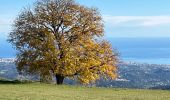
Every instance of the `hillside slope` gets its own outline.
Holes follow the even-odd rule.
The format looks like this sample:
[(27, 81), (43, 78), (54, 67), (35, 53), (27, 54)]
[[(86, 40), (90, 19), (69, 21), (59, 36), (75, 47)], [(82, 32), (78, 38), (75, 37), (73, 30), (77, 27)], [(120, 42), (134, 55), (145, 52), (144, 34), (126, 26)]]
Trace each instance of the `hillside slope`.
[[(165, 65), (147, 64), (129, 63), (120, 63), (118, 69), (119, 77), (120, 78), (114, 81), (112, 80), (106, 80), (102, 79), (96, 82), (96, 84), (92, 84), (95, 86), (102, 87), (108, 87), (131, 88), (145, 88), (162, 89), (170, 89), (169, 86), (170, 88), (170, 65)], [(14, 63), (8, 61), (8, 62), (3, 61), (1, 62), (0, 63), (0, 77), (2, 77), (15, 80), (16, 79), (18, 78), (18, 74)], [(65, 83), (70, 84), (75, 84), (75, 82), (67, 79), (66, 78)], [(28, 78), (29, 80), (29, 77)]]

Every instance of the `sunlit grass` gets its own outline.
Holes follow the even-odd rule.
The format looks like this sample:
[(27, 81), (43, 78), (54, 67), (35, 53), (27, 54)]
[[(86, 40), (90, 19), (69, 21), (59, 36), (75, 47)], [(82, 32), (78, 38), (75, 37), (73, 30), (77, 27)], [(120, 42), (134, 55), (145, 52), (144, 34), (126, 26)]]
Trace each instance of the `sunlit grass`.
[(147, 90), (133, 89), (129, 89), (109, 88), (99, 88), (93, 87), (93, 88), (77, 86), (70, 86), (66, 85), (58, 86), (53, 84), (49, 84), (31, 83), (24, 83), (26, 84), (18, 83), (19, 84), (0, 83), (0, 100), (170, 100), (170, 91), (158, 90)]

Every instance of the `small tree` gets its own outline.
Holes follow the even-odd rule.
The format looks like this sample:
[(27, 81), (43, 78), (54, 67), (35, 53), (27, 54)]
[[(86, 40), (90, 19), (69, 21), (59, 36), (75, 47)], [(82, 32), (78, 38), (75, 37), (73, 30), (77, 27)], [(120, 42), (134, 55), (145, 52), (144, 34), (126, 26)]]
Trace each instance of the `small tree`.
[(18, 51), (16, 64), (19, 72), (33, 74), (39, 74), (42, 80), (45, 78), (52, 79), (53, 75), (56, 77), (57, 84), (62, 84), (64, 79), (66, 77), (75, 79), (83, 83), (87, 84), (95, 81), (101, 77), (116, 79), (116, 72), (117, 54), (113, 52), (110, 44), (106, 41), (99, 38), (103, 36), (103, 26), (102, 19), (97, 9), (93, 8), (88, 8), (78, 4), (73, 1), (75, 0), (43, 0), (35, 3), (33, 9), (26, 9), (17, 17), (13, 26), (13, 30), (9, 36), (9, 41), (15, 46)]

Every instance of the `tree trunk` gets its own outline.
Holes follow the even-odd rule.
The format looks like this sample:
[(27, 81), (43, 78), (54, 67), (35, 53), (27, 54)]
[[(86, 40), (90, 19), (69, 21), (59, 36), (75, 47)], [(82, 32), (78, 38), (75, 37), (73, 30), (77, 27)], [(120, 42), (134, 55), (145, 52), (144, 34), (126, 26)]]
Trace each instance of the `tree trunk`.
[(56, 74), (56, 84), (61, 85), (62, 85), (64, 80), (64, 76)]

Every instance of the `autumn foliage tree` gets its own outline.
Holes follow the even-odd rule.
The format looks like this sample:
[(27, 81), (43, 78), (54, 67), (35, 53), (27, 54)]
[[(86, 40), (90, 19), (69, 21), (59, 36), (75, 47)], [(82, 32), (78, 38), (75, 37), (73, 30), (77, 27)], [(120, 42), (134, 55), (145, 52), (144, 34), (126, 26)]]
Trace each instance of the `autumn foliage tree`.
[(93, 8), (89, 8), (78, 4), (73, 0), (42, 0), (36, 2), (33, 8), (23, 10), (16, 19), (13, 25), (13, 29), (9, 36), (9, 42), (11, 42), (18, 51), (16, 64), (17, 68), (20, 73), (37, 74), (43, 79), (51, 79), (55, 76), (57, 84), (62, 84), (65, 77), (70, 78), (77, 80), (82, 83), (87, 84), (95, 81), (101, 77), (115, 79), (117, 75), (116, 74), (117, 69), (116, 65), (117, 61), (117, 55), (112, 49), (110, 44), (106, 41), (101, 39), (104, 32), (102, 19), (97, 9)]

